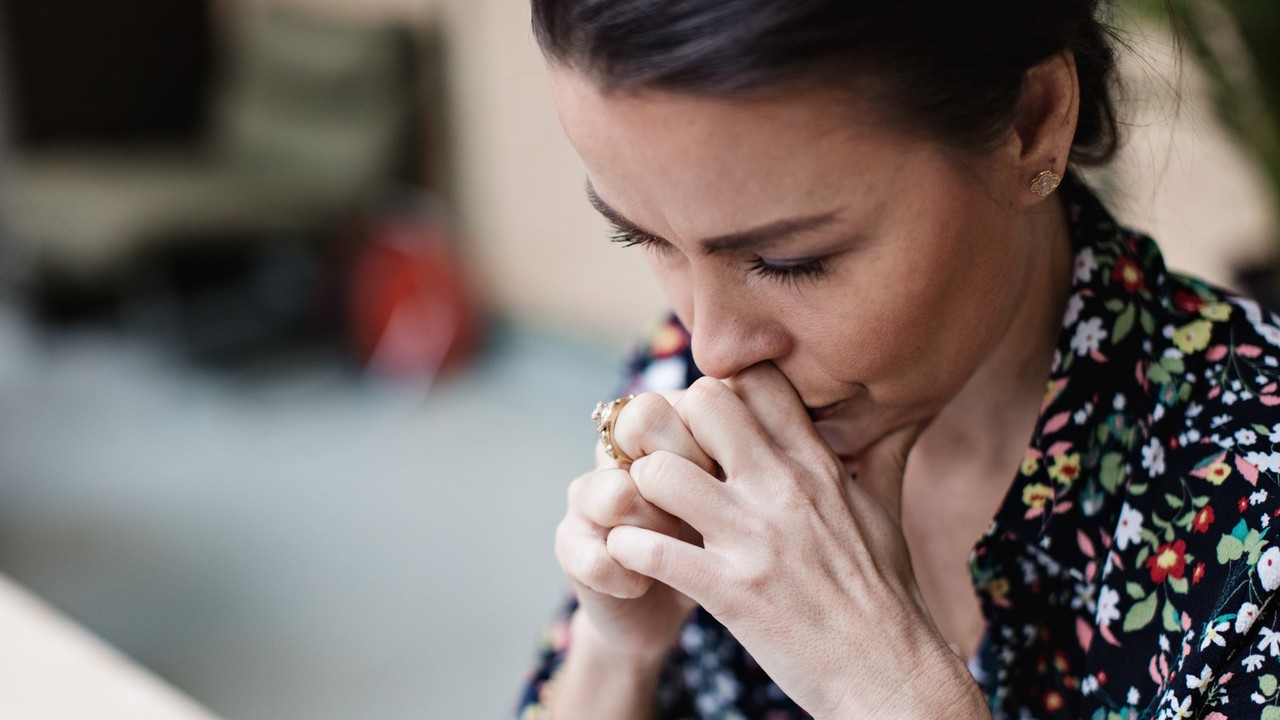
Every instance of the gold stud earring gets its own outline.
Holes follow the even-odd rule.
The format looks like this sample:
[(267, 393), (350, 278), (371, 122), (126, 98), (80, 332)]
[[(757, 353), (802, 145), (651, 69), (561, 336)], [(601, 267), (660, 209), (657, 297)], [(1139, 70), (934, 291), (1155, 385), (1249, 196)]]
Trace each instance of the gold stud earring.
[(1031, 191), (1041, 197), (1046, 197), (1054, 191), (1061, 183), (1061, 176), (1051, 170), (1046, 170), (1041, 172), (1031, 181), (1030, 186)]

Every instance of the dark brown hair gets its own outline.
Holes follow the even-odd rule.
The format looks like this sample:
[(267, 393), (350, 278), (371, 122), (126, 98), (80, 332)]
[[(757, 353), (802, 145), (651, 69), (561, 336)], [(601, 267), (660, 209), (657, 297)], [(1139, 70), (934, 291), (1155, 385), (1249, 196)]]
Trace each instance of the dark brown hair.
[(931, 0), (532, 0), (534, 33), (548, 58), (593, 75), (605, 90), (655, 88), (698, 95), (757, 97), (804, 86), (849, 87), (855, 78), (872, 80), (873, 102), (907, 128), (961, 148), (984, 148), (1008, 131), (1016, 112), (1026, 70), (1065, 49), (1074, 53), (1080, 85), (1080, 110), (1070, 161), (1079, 164), (1100, 164), (1112, 158), (1119, 140), (1112, 95), (1115, 56), (1109, 41), (1112, 32), (1098, 17), (1105, 0), (987, 0), (981, 3)]

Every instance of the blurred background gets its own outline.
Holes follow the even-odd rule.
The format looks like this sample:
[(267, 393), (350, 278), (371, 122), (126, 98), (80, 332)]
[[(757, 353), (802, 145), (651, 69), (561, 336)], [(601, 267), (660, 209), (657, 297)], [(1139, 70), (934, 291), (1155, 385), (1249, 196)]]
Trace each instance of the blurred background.
[[(608, 247), (603, 223), (582, 199), (583, 172), (555, 123), (524, 3), (490, 0), (2, 0), (0, 15), (0, 572), (17, 580), (220, 715), (231, 719), (504, 717), (514, 701), (542, 625), (565, 593), (550, 542), (567, 483), (591, 461), (590, 406), (613, 392), (625, 343), (661, 314), (662, 302), (638, 255)], [(1160, 238), (1172, 265), (1237, 288), (1250, 267), (1274, 276), (1276, 182), (1255, 139), (1219, 117), (1233, 118), (1228, 88), (1268, 113), (1257, 79), (1280, 73), (1213, 72), (1213, 52), (1226, 52), (1229, 68), (1249, 67), (1248, 44), (1228, 11), (1184, 20), (1214, 30), (1207, 45), (1186, 42), (1184, 61), (1158, 20), (1137, 0), (1128, 14), (1122, 111), (1133, 132), (1120, 163), (1094, 178), (1120, 216)]]

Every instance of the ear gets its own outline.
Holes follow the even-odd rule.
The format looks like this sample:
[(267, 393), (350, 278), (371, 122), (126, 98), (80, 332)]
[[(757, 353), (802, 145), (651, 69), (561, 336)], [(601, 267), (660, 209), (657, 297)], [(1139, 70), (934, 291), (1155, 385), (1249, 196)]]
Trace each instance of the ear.
[(1073, 54), (1069, 51), (1063, 51), (1030, 68), (1024, 76), (1022, 91), (1013, 128), (1016, 151), (1015, 166), (1019, 185), (1017, 195), (1022, 206), (1036, 205), (1045, 199), (1030, 190), (1032, 180), (1043, 171), (1050, 170), (1060, 176), (1064, 174), (1075, 133), (1079, 104), (1079, 83)]

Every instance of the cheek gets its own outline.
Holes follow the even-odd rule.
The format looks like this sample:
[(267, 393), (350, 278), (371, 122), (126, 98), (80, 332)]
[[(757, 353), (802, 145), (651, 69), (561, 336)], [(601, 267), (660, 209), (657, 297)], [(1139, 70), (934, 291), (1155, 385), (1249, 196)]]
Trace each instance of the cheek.
[(787, 312), (806, 319), (794, 326), (800, 345), (810, 350), (813, 365), (821, 367), (826, 376), (844, 383), (867, 386), (874, 398), (889, 405), (939, 401), (958, 391), (991, 347), (998, 327), (1010, 272), (991, 233), (997, 231), (976, 218), (945, 214), (939, 207), (924, 217), (964, 217), (967, 222), (918, 224), (898, 236), (913, 238), (886, 246), (873, 258), (851, 258), (848, 275), (839, 279), (831, 291)]

